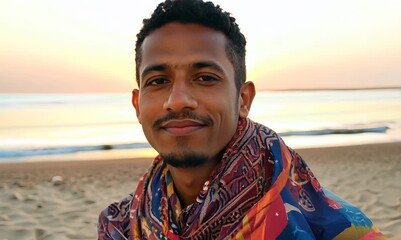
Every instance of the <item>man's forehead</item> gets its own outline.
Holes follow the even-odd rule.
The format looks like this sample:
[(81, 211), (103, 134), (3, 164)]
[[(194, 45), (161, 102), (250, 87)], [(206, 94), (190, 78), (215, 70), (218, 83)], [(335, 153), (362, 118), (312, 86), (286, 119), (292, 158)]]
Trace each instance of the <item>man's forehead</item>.
[(154, 43), (155, 41), (159, 41), (168, 38), (178, 38), (181, 36), (185, 36), (190, 35), (199, 38), (206, 38), (215, 41), (226, 41), (226, 37), (223, 32), (214, 29), (197, 23), (190, 23), (170, 22), (154, 30), (145, 38), (143, 43), (142, 48), (150, 43)]
[(200, 23), (190, 22), (183, 22), (173, 21), (162, 25), (151, 32), (160, 31), (169, 32), (182, 31), (182, 29), (193, 30), (198, 32), (205, 31), (210, 31), (221, 32), (211, 27), (204, 25)]
[(220, 72), (224, 72), (228, 76), (233, 75), (234, 69), (227, 53), (227, 40), (225, 35), (221, 32), (216, 30), (199, 24), (189, 23), (183, 23), (171, 22), (155, 30), (146, 37), (141, 47), (141, 61), (138, 67), (139, 75), (139, 79), (143, 79), (143, 76), (150, 72), (169, 70), (180, 68), (185, 68), (186, 70), (203, 67), (204, 68), (208, 67)]
[(162, 27), (157, 29), (146, 37), (141, 47), (141, 63), (145, 62), (153, 64), (159, 64), (168, 62), (175, 65), (174, 61), (181, 63), (186, 61), (191, 64), (200, 61), (210, 61), (214, 59), (220, 62), (222, 57), (226, 58), (226, 38), (224, 34), (216, 30), (197, 24), (186, 24), (173, 22), (165, 25)]

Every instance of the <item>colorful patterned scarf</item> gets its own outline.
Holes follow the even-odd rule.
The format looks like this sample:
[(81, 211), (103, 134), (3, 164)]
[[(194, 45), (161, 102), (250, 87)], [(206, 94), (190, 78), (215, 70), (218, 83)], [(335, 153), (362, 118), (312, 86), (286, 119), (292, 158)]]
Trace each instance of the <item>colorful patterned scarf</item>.
[[(264, 126), (247, 119), (240, 119), (236, 133), (226, 150), (221, 160), (204, 185), (195, 202), (182, 210), (174, 188), (172, 178), (162, 158), (158, 155), (150, 169), (140, 181), (134, 195), (125, 200), (125, 204), (112, 205), (102, 213), (99, 219), (99, 239), (125, 239), (119, 234), (129, 234), (134, 239), (256, 239), (386, 239), (365, 215), (356, 207), (340, 199), (320, 186), (314, 175), (299, 155), (285, 145), (275, 132)], [(126, 220), (129, 213), (130, 220)]]

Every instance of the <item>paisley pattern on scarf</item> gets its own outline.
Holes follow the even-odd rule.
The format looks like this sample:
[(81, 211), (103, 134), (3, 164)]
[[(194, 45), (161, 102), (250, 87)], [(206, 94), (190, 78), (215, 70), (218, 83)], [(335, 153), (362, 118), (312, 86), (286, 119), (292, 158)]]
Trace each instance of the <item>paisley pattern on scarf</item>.
[(248, 119), (240, 119), (237, 131), (220, 161), (205, 183), (194, 204), (182, 209), (175, 193), (171, 176), (162, 158), (158, 155), (149, 170), (140, 181), (134, 194), (120, 202), (112, 204), (99, 215), (99, 239), (296, 239), (386, 239), (365, 215), (356, 207), (342, 200), (326, 190), (321, 186), (309, 168), (298, 154), (286, 146), (276, 133), (265, 126), (255, 123)]

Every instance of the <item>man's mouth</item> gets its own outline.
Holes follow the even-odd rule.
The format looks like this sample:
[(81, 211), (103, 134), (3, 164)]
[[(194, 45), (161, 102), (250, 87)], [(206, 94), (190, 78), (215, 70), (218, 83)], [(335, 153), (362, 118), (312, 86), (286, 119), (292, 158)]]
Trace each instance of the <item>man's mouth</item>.
[(174, 135), (185, 135), (190, 134), (206, 126), (207, 125), (199, 121), (190, 119), (183, 119), (181, 120), (170, 120), (163, 123), (160, 128)]

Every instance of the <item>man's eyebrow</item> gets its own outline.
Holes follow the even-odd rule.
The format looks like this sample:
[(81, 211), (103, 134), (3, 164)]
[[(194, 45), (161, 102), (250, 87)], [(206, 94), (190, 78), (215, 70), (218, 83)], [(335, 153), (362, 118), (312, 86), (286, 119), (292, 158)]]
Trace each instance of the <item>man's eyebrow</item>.
[(164, 70), (168, 69), (168, 65), (166, 64), (154, 64), (156, 65), (151, 65), (147, 67), (142, 71), (141, 76), (140, 74), (141, 79), (143, 79), (145, 75), (153, 71), (166, 71)]
[(224, 72), (223, 68), (219, 65), (212, 61), (201, 61), (203, 62), (198, 62), (191, 64), (193, 68), (199, 69), (204, 68), (211, 68), (215, 70), (223, 73)]
[[(211, 68), (219, 72), (221, 72), (223, 73), (224, 71), (222, 67), (216, 63), (212, 61), (199, 61), (201, 62), (196, 62), (188, 65), (192, 68), (198, 69), (207, 68)], [(145, 67), (140, 76), (141, 78), (142, 79), (143, 79), (145, 75), (153, 71), (165, 71), (170, 68), (174, 68), (175, 67), (169, 64), (163, 63), (161, 64), (156, 64)], [(177, 67), (179, 66), (174, 66)]]

